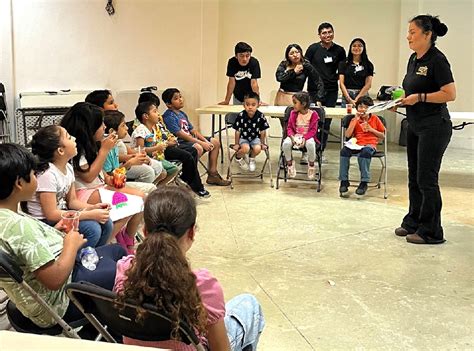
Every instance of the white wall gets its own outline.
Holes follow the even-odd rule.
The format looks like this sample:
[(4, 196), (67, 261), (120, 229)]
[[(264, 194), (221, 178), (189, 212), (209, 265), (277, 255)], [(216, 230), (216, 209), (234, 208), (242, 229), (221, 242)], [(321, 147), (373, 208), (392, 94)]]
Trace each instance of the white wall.
[[(356, 2), (311, 0), (115, 0), (116, 14), (110, 18), (104, 9), (105, 0), (0, 0), (0, 79), (6, 83), (10, 99), (20, 92), (67, 89), (83, 90), (107, 87), (114, 91), (135, 90), (147, 85), (156, 85), (161, 89), (172, 86), (180, 87), (186, 99), (186, 110), (196, 122), (195, 108), (220, 101), (224, 97), (226, 84), (225, 69), (228, 58), (232, 56), (235, 42), (247, 41), (254, 47), (254, 55), (260, 60), (263, 74), (260, 84), (263, 99), (270, 103), (270, 93), (278, 88), (274, 75), (278, 63), (283, 59), (284, 49), (289, 43), (298, 42), (305, 50), (309, 44), (319, 40), (316, 33), (317, 27), (323, 21), (331, 22), (335, 28), (335, 41), (346, 49), (352, 38), (360, 36), (366, 40), (370, 58), (374, 63), (376, 72), (371, 92), (375, 93), (382, 84), (396, 84), (401, 82), (409, 53), (405, 38), (407, 20), (416, 14), (423, 12), (439, 14), (449, 27), (448, 36), (439, 39), (439, 46), (447, 55), (452, 65), (458, 89), (458, 100), (450, 105), (451, 110), (474, 111), (472, 97), (473, 37), (472, 28), (473, 8), (471, 0), (444, 1), (440, 0), (360, 0)], [(209, 116), (201, 116), (201, 128), (208, 129)], [(13, 51), (10, 27), (13, 19)], [(13, 8), (13, 17), (10, 16), (10, 3)]]
[(16, 88), (17, 92), (68, 89), (78, 90), (108, 87), (114, 91), (138, 89), (148, 85), (156, 85), (161, 89), (173, 86), (179, 87), (185, 95), (190, 110), (198, 106), (201, 98), (201, 56), (207, 44), (203, 45), (202, 13), (203, 7), (210, 8), (214, 6), (212, 1), (134, 0), (115, 1), (116, 14), (110, 18), (104, 9), (105, 1), (101, 0), (64, 1), (58, 0), (13, 0)]

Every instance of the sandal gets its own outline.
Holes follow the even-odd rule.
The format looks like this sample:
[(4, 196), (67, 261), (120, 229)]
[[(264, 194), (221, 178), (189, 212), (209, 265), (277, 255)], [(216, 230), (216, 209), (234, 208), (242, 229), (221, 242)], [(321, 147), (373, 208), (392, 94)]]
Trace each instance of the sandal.
[(115, 237), (118, 244), (119, 244), (126, 250), (129, 255), (131, 255), (135, 254), (135, 250), (134, 247), (135, 243), (135, 239), (134, 238), (130, 238), (128, 234), (127, 233), (125, 225), (116, 235)]

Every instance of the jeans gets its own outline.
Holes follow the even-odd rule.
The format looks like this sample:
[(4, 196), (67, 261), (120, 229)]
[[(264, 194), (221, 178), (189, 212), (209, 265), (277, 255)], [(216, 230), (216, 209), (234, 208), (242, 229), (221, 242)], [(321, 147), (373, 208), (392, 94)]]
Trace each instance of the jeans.
[[(360, 90), (358, 89), (346, 89), (349, 95), (352, 99), (356, 99), (354, 98), (359, 94)], [(341, 107), (346, 107), (347, 101), (344, 95), (345, 94), (342, 94), (341, 105)], [(355, 108), (355, 106), (352, 107)]]
[(105, 245), (111, 234), (112, 233), (113, 225), (112, 221), (110, 219), (103, 224), (93, 220), (83, 220), (79, 221), (79, 231), (87, 240), (86, 246), (97, 247)]
[(441, 215), (442, 201), (438, 183), (438, 177), (443, 155), (448, 145), (452, 135), (452, 123), (448, 120), (442, 120), (439, 124), (423, 128), (414, 129), (408, 124), (407, 138), (408, 179), (409, 197), (409, 210), (402, 223), (402, 227), (406, 229), (410, 232), (415, 232), (427, 242), (431, 239), (440, 240), (444, 240), (444, 236), (443, 229), (441, 225)]
[[(306, 139), (305, 145), (306, 151), (308, 154), (308, 161), (313, 163), (316, 159), (316, 143), (314, 139), (315, 138), (311, 138), (307, 140)], [(286, 137), (282, 144), (282, 150), (284, 154), (286, 161), (288, 161), (292, 160), (292, 151), (293, 145), (292, 141), (290, 137)]]
[(376, 150), (371, 146), (365, 146), (359, 151), (355, 151), (350, 149), (346, 147), (343, 147), (340, 152), (340, 157), (339, 180), (342, 181), (348, 181), (349, 177), (350, 157), (355, 154), (357, 155), (358, 162), (361, 175), (361, 182), (370, 182), (370, 165), (372, 156)]
[(258, 301), (253, 295), (247, 294), (242, 294), (233, 298), (226, 303), (226, 314), (224, 320), (228, 336), (232, 351), (240, 351), (245, 349), (247, 351), (256, 351), (259, 337), (262, 332), (265, 325), (265, 321), (261, 307)]
[(246, 139), (242, 138), (239, 139), (239, 145), (246, 144), (250, 145), (252, 147), (256, 145), (261, 145), (261, 141), (258, 137), (250, 141)]
[(235, 96), (234, 94), (233, 97), (233, 105), (243, 105), (243, 101), (238, 100)]
[[(338, 94), (338, 90), (333, 91), (325, 91), (325, 95), (321, 101), (321, 104), (326, 107), (335, 107), (337, 99)], [(324, 124), (323, 128), (324, 132), (322, 136), (321, 145), (323, 151), (327, 145), (327, 141), (332, 120), (331, 118), (325, 118)], [(316, 103), (317, 92), (309, 92), (311, 102)]]

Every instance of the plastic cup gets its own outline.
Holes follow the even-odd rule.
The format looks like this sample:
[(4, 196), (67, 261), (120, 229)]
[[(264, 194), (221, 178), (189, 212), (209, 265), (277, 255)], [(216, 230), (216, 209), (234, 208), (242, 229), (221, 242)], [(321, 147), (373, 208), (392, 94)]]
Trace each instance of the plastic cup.
[(346, 110), (347, 114), (352, 114), (352, 104), (346, 104)]
[(79, 225), (79, 218), (80, 212), (78, 211), (73, 210), (69, 210), (67, 211), (66, 211), (61, 214), (62, 222), (64, 226), (64, 230), (67, 234), (68, 233), (72, 230), (76, 230), (77, 232)]
[(392, 93), (392, 100), (396, 100), (400, 98), (404, 97), (405, 93), (404, 89), (402, 89), (398, 88), (400, 89), (395, 89)]
[(124, 187), (125, 186), (126, 178), (125, 172), (122, 169), (118, 168), (113, 171), (113, 184), (115, 188), (119, 189)]
[(141, 154), (141, 153), (145, 154), (145, 148), (140, 146), (138, 146), (134, 148), (134, 150), (137, 154)]

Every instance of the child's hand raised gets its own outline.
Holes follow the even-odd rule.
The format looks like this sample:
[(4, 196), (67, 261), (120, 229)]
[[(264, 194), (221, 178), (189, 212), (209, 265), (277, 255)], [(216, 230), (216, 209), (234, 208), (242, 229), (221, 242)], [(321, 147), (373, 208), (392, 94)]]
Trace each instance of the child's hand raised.
[(117, 141), (118, 141), (118, 137), (116, 133), (110, 133), (106, 138), (102, 140), (101, 144), (101, 148), (103, 148), (109, 151), (115, 146)]

